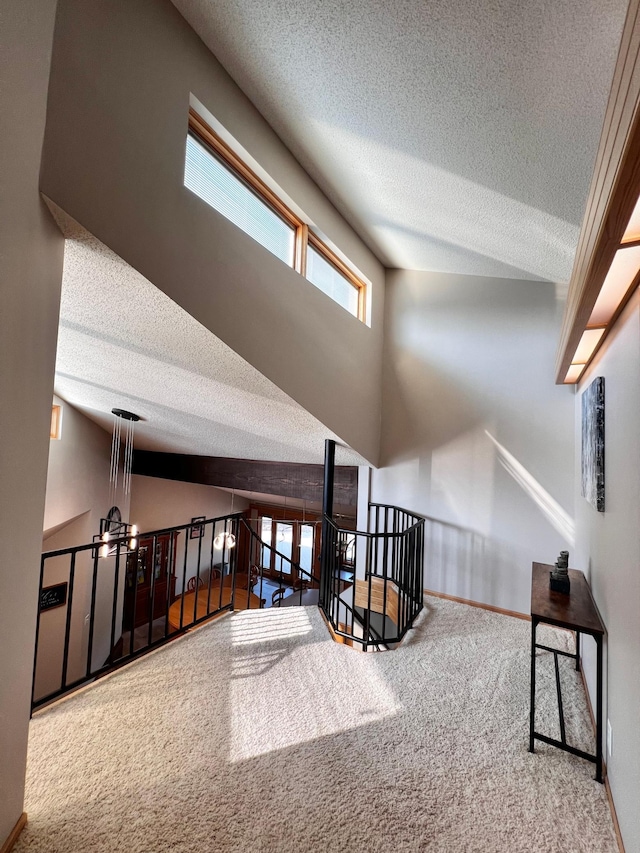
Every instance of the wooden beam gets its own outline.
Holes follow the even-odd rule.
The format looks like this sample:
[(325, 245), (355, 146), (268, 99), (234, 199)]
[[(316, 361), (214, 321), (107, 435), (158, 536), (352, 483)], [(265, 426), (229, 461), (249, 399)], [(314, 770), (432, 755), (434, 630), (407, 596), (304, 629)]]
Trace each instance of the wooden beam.
[(580, 339), (591, 313), (640, 192), (640, 0), (631, 0), (624, 26), (596, 162), (569, 287), (556, 361), (556, 383), (562, 384)]
[[(209, 457), (138, 450), (134, 452), (133, 473), (148, 476), (279, 496), (320, 503), (322, 499), (323, 481), (323, 465), (250, 460), (221, 457)], [(357, 480), (358, 470), (356, 466), (337, 466), (335, 470), (334, 503), (344, 506), (357, 506)]]

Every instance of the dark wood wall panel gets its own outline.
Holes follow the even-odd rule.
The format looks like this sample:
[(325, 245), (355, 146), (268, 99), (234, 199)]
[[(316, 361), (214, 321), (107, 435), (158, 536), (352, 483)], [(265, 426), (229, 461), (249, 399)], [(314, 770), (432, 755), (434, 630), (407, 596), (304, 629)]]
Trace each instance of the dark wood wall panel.
[[(318, 502), (322, 502), (323, 478), (323, 465), (248, 460), (220, 457), (210, 457), (136, 450), (134, 454), (133, 473), (142, 475), (267, 494)], [(357, 504), (357, 483), (358, 469), (354, 466), (337, 466), (335, 470), (334, 503), (355, 508)]]

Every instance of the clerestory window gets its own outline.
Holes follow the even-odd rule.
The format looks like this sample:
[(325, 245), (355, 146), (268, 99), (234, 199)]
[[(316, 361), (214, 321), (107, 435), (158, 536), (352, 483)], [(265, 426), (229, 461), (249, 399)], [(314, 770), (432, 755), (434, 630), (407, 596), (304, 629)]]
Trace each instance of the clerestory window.
[(365, 285), (351, 269), (316, 235), (308, 227), (229, 147), (194, 111), (190, 110), (185, 163), (184, 185), (276, 256), (298, 272), (355, 317), (364, 321)]

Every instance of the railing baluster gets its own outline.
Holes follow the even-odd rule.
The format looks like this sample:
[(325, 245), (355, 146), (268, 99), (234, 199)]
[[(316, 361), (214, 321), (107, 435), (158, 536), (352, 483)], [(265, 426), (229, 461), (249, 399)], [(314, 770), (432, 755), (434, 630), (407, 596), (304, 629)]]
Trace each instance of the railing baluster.
[[(136, 551), (136, 560), (134, 565), (133, 578), (132, 608), (129, 643), (129, 656), (133, 656), (134, 652), (134, 635), (136, 623), (137, 599), (138, 575), (138, 567), (139, 551)], [(123, 654), (124, 652), (124, 642), (123, 644)]]
[(180, 629), (184, 628), (184, 614), (186, 578), (187, 562), (189, 537), (185, 531), (185, 544), (183, 560), (182, 581), (180, 615)]
[[(209, 565), (209, 574), (207, 598), (207, 609), (206, 607), (207, 615), (211, 610), (211, 595), (213, 572), (214, 572), (213, 565), (214, 546), (215, 530), (215, 524), (211, 524), (211, 543)], [(220, 580), (220, 585), (222, 582), (222, 574)]]
[[(357, 557), (359, 549), (358, 535), (356, 531), (354, 538), (354, 546), (353, 577), (352, 595), (351, 618), (351, 636), (355, 639), (355, 609), (356, 603), (357, 581), (358, 568), (357, 563)], [(344, 624), (348, 626), (348, 613)]]
[[(233, 554), (229, 552), (228, 556), (231, 578), (232, 578), (231, 587), (230, 609), (233, 610), (235, 605), (236, 577), (236, 563), (233, 559)], [(225, 518), (225, 532), (223, 552), (223, 559), (228, 549), (227, 543), (228, 529), (228, 520)]]
[[(223, 588), (225, 577), (225, 558), (226, 535), (223, 535), (222, 539), (223, 545), (221, 552), (220, 575), (220, 581), (218, 593), (219, 600), (218, 603), (218, 611), (221, 611), (222, 607), (222, 602)], [(225, 524), (225, 529), (222, 534), (226, 533), (226, 522)]]
[[(155, 535), (152, 540), (152, 560), (150, 584), (150, 605), (148, 625), (148, 645), (150, 646), (152, 642), (152, 636), (155, 605), (155, 594), (156, 554), (158, 541)], [(161, 550), (160, 561), (160, 574), (162, 571), (162, 552)], [(139, 540), (135, 540), (137, 544), (136, 553), (139, 546)], [(167, 586), (168, 584), (168, 575), (167, 577)]]
[[(375, 575), (370, 571), (368, 579), (368, 591), (367, 610), (365, 616), (365, 634), (364, 651), (368, 651), (368, 641), (370, 637), (371, 600), (372, 594), (372, 583)], [(367, 549), (370, 550), (370, 540), (367, 541)], [(383, 629), (382, 633), (384, 637), (384, 613), (383, 616)], [(385, 547), (386, 545), (386, 538), (385, 540)]]
[(39, 644), (40, 618), (41, 618), (40, 605), (43, 583), (45, 562), (46, 556), (42, 555), (41, 560), (39, 586), (38, 591), (36, 628), (34, 650), (34, 657), (32, 677), (31, 703), (33, 708), (33, 706), (35, 699), (35, 689), (37, 665), (37, 660)]
[(87, 679), (90, 677), (92, 668), (92, 652), (93, 650), (95, 614), (97, 587), (97, 580), (99, 551), (96, 547), (93, 560), (92, 585), (89, 630), (86, 675)]
[(117, 608), (118, 594), (119, 578), (120, 556), (120, 543), (118, 543), (117, 547), (114, 574), (114, 589), (112, 607), (112, 616), (110, 642), (110, 654), (112, 654), (115, 646), (115, 630), (117, 615)]
[(202, 551), (202, 542), (204, 535), (204, 530), (202, 524), (200, 527), (200, 535), (198, 539), (197, 560), (195, 588), (194, 613), (194, 623), (197, 618), (197, 603), (200, 590), (200, 566)]
[(73, 598), (75, 573), (76, 555), (75, 550), (71, 555), (67, 604), (65, 636), (63, 654), (63, 661), (61, 685), (61, 689), (63, 692), (66, 685), (68, 664), (70, 633)]
[(169, 609), (172, 603), (171, 598), (171, 578), (174, 577), (175, 561), (176, 537), (175, 531), (172, 531), (169, 537), (168, 545), (167, 564), (167, 581), (166, 598), (165, 621), (164, 640), (169, 636)]

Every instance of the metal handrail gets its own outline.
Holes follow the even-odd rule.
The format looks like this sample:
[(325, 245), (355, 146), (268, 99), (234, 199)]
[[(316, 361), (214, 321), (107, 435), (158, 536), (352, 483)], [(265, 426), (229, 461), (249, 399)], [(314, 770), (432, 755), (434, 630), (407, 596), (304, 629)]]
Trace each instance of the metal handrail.
[[(398, 533), (396, 532), (380, 532), (358, 531), (348, 528), (339, 528), (329, 516), (325, 516), (325, 520), (338, 532), (347, 534), (349, 533), (368, 538), (378, 538), (380, 539), (397, 537)], [(404, 533), (422, 526), (422, 520), (416, 522), (409, 528), (407, 528), (400, 532)]]
[[(50, 560), (67, 560), (67, 599), (59, 605), (66, 606), (61, 654), (61, 677), (45, 683), (45, 695), (36, 696), (39, 651), (52, 635), (43, 638), (40, 605), (38, 609), (32, 690), (33, 709), (147, 652), (241, 602), (245, 590), (236, 584), (242, 568), (238, 566), (238, 548), (230, 550), (225, 537), (214, 564), (216, 532), (248, 534), (247, 607), (252, 602), (251, 566), (256, 564), (260, 584), (265, 580), (264, 559), (252, 560), (256, 547), (270, 552), (281, 567), (275, 575), (281, 586), (294, 586), (296, 578), (318, 586), (319, 603), (334, 632), (368, 648), (397, 642), (411, 626), (422, 605), (422, 564), (424, 545), (424, 520), (399, 508), (370, 503), (370, 510), (383, 512), (385, 517), (376, 519), (393, 530), (357, 531), (339, 527), (334, 519), (325, 516), (321, 567), (317, 574), (264, 541), (240, 512), (108, 540), (109, 558), (103, 561), (101, 556), (102, 540), (47, 552), (41, 556), (39, 603)], [(88, 637), (73, 627), (74, 585), (79, 575), (91, 586), (81, 592), (89, 598)], [(387, 583), (393, 583), (398, 603), (397, 630), (392, 638), (386, 635)], [(372, 609), (373, 583), (383, 583), (383, 635), (371, 624), (372, 614), (381, 612)], [(342, 562), (339, 547), (345, 537), (355, 537), (353, 565)], [(367, 583), (366, 605), (362, 615), (356, 611), (356, 599), (360, 582)], [(201, 602), (197, 591), (207, 585), (205, 615), (198, 615)], [(179, 600), (179, 622), (169, 622), (169, 608)], [(195, 576), (195, 596), (187, 601), (187, 577)], [(351, 632), (338, 628), (339, 614), (347, 614)], [(365, 578), (358, 577), (360, 551), (366, 555)], [(139, 586), (145, 610), (142, 622), (137, 616)], [(232, 590), (227, 604), (222, 604), (226, 577)], [(353, 590), (353, 605), (341, 597), (349, 586)], [(188, 531), (197, 535), (186, 535), (177, 554), (177, 536)], [(142, 556), (140, 544), (144, 540), (150, 541), (147, 557)], [(214, 586), (214, 570), (220, 565), (220, 581)], [(137, 627), (143, 628), (142, 644), (134, 635)], [(145, 573), (141, 587), (138, 573), (142, 565)], [(70, 656), (72, 628), (76, 648)], [(129, 633), (126, 649), (121, 641), (127, 629)], [(60, 563), (56, 564), (56, 582), (60, 582)], [(299, 604), (306, 590), (300, 584)], [(340, 577), (341, 570), (348, 571), (348, 578)], [(111, 584), (111, 598), (104, 598)], [(157, 575), (158, 553), (161, 567)]]
[[(360, 531), (340, 528), (330, 516), (324, 516), (327, 540), (323, 547), (320, 605), (334, 632), (360, 643), (365, 650), (371, 643), (372, 619), (381, 619), (382, 635), (376, 630), (382, 643), (388, 645), (398, 643), (411, 627), (422, 606), (422, 582), (424, 547), (424, 519), (399, 507), (369, 503), (370, 521), (376, 525), (376, 530)], [(346, 590), (341, 589), (340, 572), (344, 568), (343, 557), (344, 550), (354, 537), (356, 541), (350, 548), (354, 556), (348, 567), (353, 576), (353, 608), (345, 597)], [(356, 620), (364, 631), (364, 637), (357, 636)], [(348, 628), (350, 615), (350, 629), (345, 632), (338, 627), (340, 622)]]

